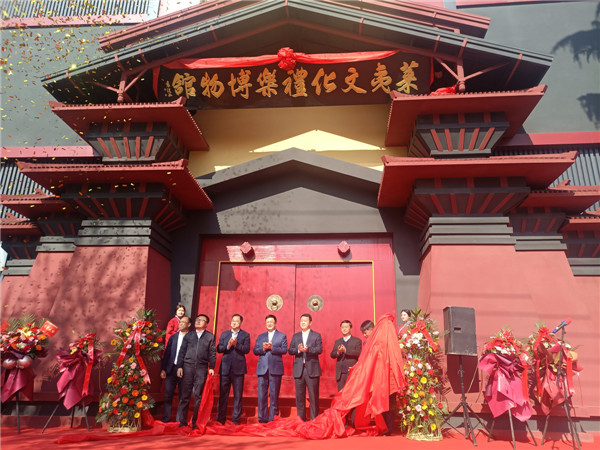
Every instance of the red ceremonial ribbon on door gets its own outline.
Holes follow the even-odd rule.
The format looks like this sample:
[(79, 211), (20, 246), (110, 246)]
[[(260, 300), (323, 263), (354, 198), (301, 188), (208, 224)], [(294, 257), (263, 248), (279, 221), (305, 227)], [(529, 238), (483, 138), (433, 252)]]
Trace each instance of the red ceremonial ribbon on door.
[(142, 327), (149, 325), (149, 322), (142, 320), (138, 320), (133, 326), (131, 334), (125, 342), (118, 358), (116, 365), (120, 366), (125, 358), (128, 348), (130, 348), (132, 341), (134, 345), (134, 353), (139, 364), (140, 370), (146, 384), (150, 384), (150, 378), (140, 353), (140, 342), (142, 334)]

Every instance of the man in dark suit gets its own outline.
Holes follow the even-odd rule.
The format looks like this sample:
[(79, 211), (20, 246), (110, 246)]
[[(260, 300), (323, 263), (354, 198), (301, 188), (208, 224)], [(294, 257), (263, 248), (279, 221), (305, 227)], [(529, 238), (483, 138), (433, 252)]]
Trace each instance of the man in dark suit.
[(196, 317), (195, 324), (195, 331), (187, 334), (184, 338), (180, 351), (180, 356), (177, 363), (177, 376), (182, 378), (178, 414), (180, 421), (180, 427), (188, 425), (187, 419), (190, 397), (194, 395), (194, 410), (192, 418), (192, 428), (195, 429), (203, 390), (207, 377), (207, 373), (214, 376), (214, 368), (216, 364), (216, 352), (214, 335), (206, 330), (209, 320), (208, 315), (201, 314)]
[(266, 315), (265, 322), (267, 332), (260, 334), (257, 338), (253, 351), (255, 355), (259, 356), (256, 371), (258, 378), (258, 422), (263, 423), (272, 421), (275, 415), (279, 415), (278, 402), (281, 382), (284, 371), (282, 355), (286, 353), (287, 349), (287, 339), (285, 334), (276, 330), (277, 318), (273, 315)]
[(351, 335), (352, 323), (348, 320), (343, 320), (340, 325), (342, 337), (336, 340), (330, 355), (332, 359), (336, 359), (336, 379), (338, 392), (344, 387), (344, 386), (348, 377), (349, 369), (356, 364), (360, 355), (362, 348), (362, 343), (360, 339)]
[(233, 406), (232, 421), (239, 426), (242, 413), (242, 401), (244, 378), (247, 371), (246, 359), (245, 355), (249, 353), (250, 349), (250, 334), (240, 328), (244, 318), (239, 314), (233, 314), (231, 321), (231, 329), (223, 332), (220, 337), (216, 351), (223, 354), (219, 371), (220, 377), (220, 391), (218, 407), (217, 419), (220, 423), (225, 424), (226, 416), (227, 403), (231, 387), (233, 386)]
[(296, 402), (297, 414), (303, 421), (307, 421), (306, 414), (306, 391), (308, 390), (310, 405), (310, 419), (312, 420), (319, 414), (319, 387), (321, 371), (318, 355), (322, 353), (322, 342), (321, 335), (315, 331), (311, 330), (312, 318), (310, 314), (303, 314), (300, 319), (300, 325), (301, 331), (293, 335), (288, 353), (295, 357), (293, 367), (293, 375), (295, 379)]
[[(170, 422), (171, 417), (172, 403), (173, 396), (176, 388), (178, 388), (181, 395), (181, 378), (177, 377), (177, 361), (184, 338), (191, 326), (191, 321), (189, 317), (184, 316), (179, 319), (178, 324), (179, 331), (171, 336), (168, 341), (161, 364), (161, 371), (160, 375), (164, 382), (165, 389), (164, 396), (164, 406), (162, 422)], [(177, 415), (176, 419), (179, 423), (179, 418)]]

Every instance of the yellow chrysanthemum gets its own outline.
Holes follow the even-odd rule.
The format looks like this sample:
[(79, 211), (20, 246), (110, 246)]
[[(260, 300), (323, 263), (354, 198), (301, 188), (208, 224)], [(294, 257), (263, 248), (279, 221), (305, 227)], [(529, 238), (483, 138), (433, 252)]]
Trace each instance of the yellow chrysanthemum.
[(145, 395), (141, 395), (143, 396), (141, 397), (143, 401), (145, 401), (149, 398)]
[(413, 395), (414, 398), (418, 398), (419, 397), (418, 393), (415, 392)]
[(107, 383), (109, 384), (112, 383), (113, 380), (112, 377), (110, 377), (107, 379)]
[(421, 384), (423, 384), (427, 383), (427, 378), (423, 376), (420, 380)]
[(133, 356), (129, 358), (129, 362), (132, 363), (134, 362), (134, 357)]
[(110, 344), (113, 346), (117, 345), (117, 341), (118, 340), (114, 339), (112, 340), (111, 340)]
[(430, 427), (432, 431), (436, 429), (437, 427), (435, 423), (432, 423)]
[(158, 347), (159, 345), (159, 344), (155, 342), (153, 345), (154, 347)]
[(127, 419), (125, 418), (124, 417), (121, 421), (121, 424), (125, 425), (127, 423)]
[(426, 404), (422, 406), (423, 411), (424, 410), (427, 410), (427, 405)]
[(134, 418), (139, 418), (140, 417), (140, 413), (138, 412), (137, 411), (134, 415)]
[(415, 417), (414, 414), (410, 416), (410, 420), (413, 421), (414, 421)]

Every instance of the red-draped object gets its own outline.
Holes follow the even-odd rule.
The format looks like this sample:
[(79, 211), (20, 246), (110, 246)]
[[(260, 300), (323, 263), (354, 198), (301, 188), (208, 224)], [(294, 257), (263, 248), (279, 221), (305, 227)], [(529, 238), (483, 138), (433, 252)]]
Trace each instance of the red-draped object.
[(91, 368), (100, 360), (101, 352), (93, 347), (93, 343), (89, 343), (89, 353), (78, 351), (72, 354), (67, 350), (60, 351), (57, 356), (60, 366), (61, 375), (57, 383), (57, 387), (59, 394), (59, 398), (62, 398), (64, 406), (68, 410), (82, 401), (90, 399), (93, 394), (93, 386), (90, 382), (91, 378)]
[[(566, 376), (565, 380), (567, 385), (567, 396), (570, 397), (574, 394), (573, 371), (575, 370), (578, 372), (582, 370), (577, 361), (574, 362), (571, 354), (554, 339), (551, 340), (556, 342), (551, 348), (547, 349), (541, 344), (535, 347), (536, 355), (536, 370), (537, 392), (542, 411), (546, 415), (550, 414), (552, 408), (564, 402), (566, 398), (565, 393), (565, 385), (561, 382), (557, 387), (557, 377), (555, 372), (551, 368), (552, 365), (558, 365), (559, 353), (562, 348), (563, 354), (563, 363)], [(540, 366), (541, 359), (545, 359), (545, 369), (542, 376)]]
[(33, 383), (35, 376), (33, 369), (31, 367), (23, 368), (16, 368), (15, 368), (8, 371), (8, 373), (3, 381), (1, 392), (1, 402), (3, 403), (11, 398), (15, 394), (20, 391), (29, 399), (33, 401)]
[[(300, 418), (278, 419), (266, 424), (236, 425), (228, 421), (225, 426), (217, 422), (209, 422), (209, 416), (213, 402), (213, 378), (209, 376), (205, 385), (197, 425), (198, 429), (190, 432), (188, 427), (179, 428), (177, 423), (163, 423), (155, 420), (152, 430), (146, 430), (135, 433), (111, 434), (82, 434), (61, 437), (56, 443), (68, 443), (95, 440), (111, 440), (139, 436), (185, 434), (191, 436), (206, 434), (229, 435), (243, 435), (265, 437), (302, 437), (308, 439), (323, 439), (345, 437), (353, 435), (370, 436), (381, 434), (387, 430), (380, 416), (389, 409), (389, 398), (391, 394), (403, 392), (406, 383), (403, 373), (404, 364), (396, 335), (395, 318), (394, 314), (385, 314), (379, 320), (364, 347), (358, 362), (351, 371), (344, 389), (336, 394), (330, 407), (312, 421), (304, 422)], [(362, 410), (365, 416), (376, 418), (376, 425), (366, 427), (358, 431), (349, 427), (345, 427), (344, 418), (352, 409), (356, 409), (356, 420)]]
[(508, 357), (500, 354), (492, 353), (487, 353), (479, 361), (478, 367), (489, 374), (489, 379), (484, 394), (484, 396), (494, 417), (497, 417), (508, 411), (516, 418), (522, 422), (527, 420), (531, 417), (532, 412), (528, 397), (524, 395), (523, 383), (523, 379), (521, 375), (525, 370), (518, 357)]

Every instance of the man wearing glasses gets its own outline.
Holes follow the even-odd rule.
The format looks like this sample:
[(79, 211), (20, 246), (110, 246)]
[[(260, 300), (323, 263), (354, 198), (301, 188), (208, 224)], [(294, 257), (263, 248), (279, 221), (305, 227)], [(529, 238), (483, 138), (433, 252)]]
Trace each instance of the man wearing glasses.
[(177, 364), (177, 376), (182, 378), (180, 398), (177, 415), (180, 419), (180, 427), (188, 425), (187, 418), (191, 394), (194, 396), (194, 410), (192, 418), (192, 429), (197, 429), (196, 424), (203, 390), (207, 377), (207, 373), (214, 376), (214, 368), (216, 364), (216, 352), (214, 335), (206, 330), (209, 320), (208, 316), (200, 313), (195, 320), (195, 331), (186, 334), (182, 343)]

